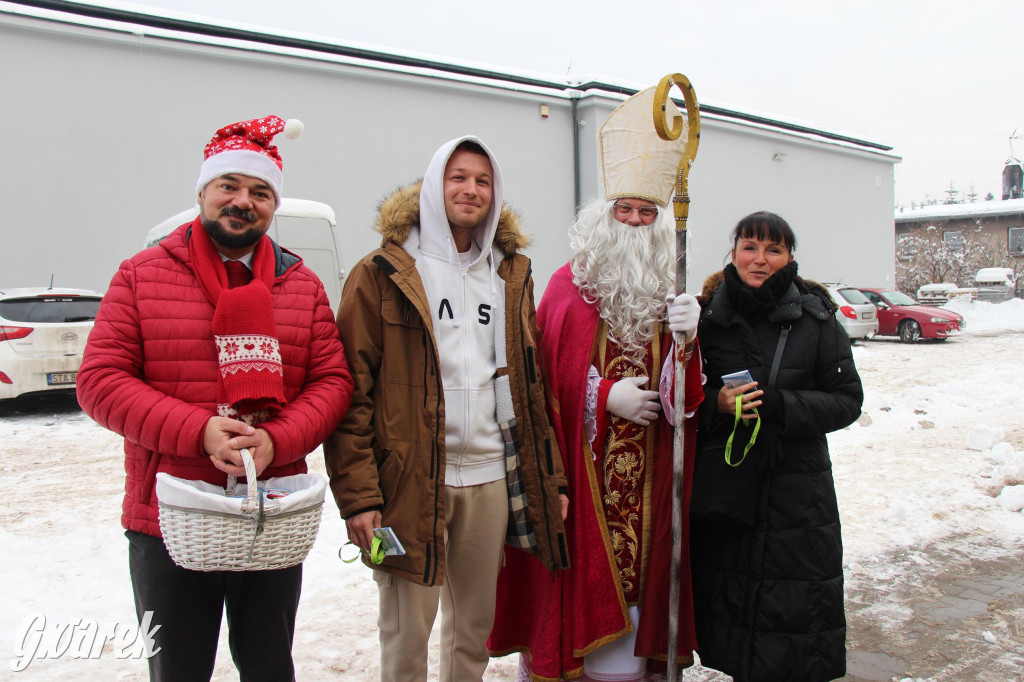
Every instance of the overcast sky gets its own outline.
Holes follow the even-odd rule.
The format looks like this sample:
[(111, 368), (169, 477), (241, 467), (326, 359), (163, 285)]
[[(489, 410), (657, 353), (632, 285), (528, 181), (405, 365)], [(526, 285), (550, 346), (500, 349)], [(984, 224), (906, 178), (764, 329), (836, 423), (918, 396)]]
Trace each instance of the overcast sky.
[(355, 42), (559, 76), (603, 76), (642, 87), (655, 84), (664, 74), (680, 71), (690, 79), (701, 101), (785, 117), (891, 146), (904, 159), (895, 169), (895, 201), (904, 206), (930, 198), (942, 199), (951, 183), (964, 194), (973, 187), (981, 199), (989, 192), (1001, 198), (1001, 171), (1011, 151), (1009, 138), (1017, 128), (1014, 156), (1024, 158), (1024, 48), (1021, 25), (1024, 9), (1018, 0), (955, 2), (948, 0), (864, 0), (852, 3), (824, 3), (817, 0), (694, 2), (686, 0), (625, 3), (609, 1), (512, 0), (505, 2), (454, 0), (289, 0), (135, 0), (135, 5), (335, 38), (342, 42)]

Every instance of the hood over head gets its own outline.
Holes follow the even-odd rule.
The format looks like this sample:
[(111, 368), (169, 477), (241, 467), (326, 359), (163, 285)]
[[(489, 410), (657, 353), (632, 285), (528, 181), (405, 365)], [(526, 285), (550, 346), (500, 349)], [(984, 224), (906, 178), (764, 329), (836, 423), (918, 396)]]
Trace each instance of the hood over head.
[[(422, 181), (420, 180), (397, 189), (382, 199), (377, 208), (378, 212), (374, 228), (381, 236), (384, 243), (393, 243), (400, 246), (406, 243), (414, 229), (419, 226), (419, 204)], [(528, 235), (522, 231), (521, 217), (506, 201), (501, 208), (493, 244), (505, 255), (518, 253), (530, 246), (531, 241)]]
[(449, 260), (456, 258), (456, 250), (445, 208), (444, 189), (444, 175), (446, 164), (460, 143), (467, 141), (474, 142), (486, 152), (492, 167), (492, 194), (491, 203), (484, 219), (475, 229), (472, 237), (479, 250), (480, 258), (487, 258), (497, 227), (503, 201), (503, 184), (500, 168), (493, 154), (481, 139), (471, 135), (467, 135), (446, 142), (434, 153), (423, 179), (419, 199), (420, 252)]

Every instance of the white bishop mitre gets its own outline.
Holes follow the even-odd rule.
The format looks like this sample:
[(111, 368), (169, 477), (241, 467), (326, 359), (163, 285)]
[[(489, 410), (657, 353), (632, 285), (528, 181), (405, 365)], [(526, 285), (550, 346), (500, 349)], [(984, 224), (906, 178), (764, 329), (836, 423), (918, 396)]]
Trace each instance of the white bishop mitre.
[(675, 189), (679, 164), (688, 140), (688, 124), (670, 98), (666, 100), (667, 118), (670, 128), (675, 117), (682, 117), (683, 131), (676, 140), (666, 141), (659, 138), (654, 125), (654, 110), (655, 86), (638, 93), (626, 100), (615, 109), (599, 130), (601, 170), (605, 200), (632, 197), (651, 201), (663, 207), (667, 206)]

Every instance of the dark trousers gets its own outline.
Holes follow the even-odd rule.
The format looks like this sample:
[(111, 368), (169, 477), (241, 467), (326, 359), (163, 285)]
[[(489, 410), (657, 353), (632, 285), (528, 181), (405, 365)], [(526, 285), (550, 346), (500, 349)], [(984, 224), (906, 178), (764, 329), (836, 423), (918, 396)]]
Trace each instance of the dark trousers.
[(148, 660), (151, 680), (158, 682), (208, 682), (213, 674), (222, 615), (226, 607), (230, 650), (242, 682), (289, 682), (295, 680), (291, 651), (301, 587), (302, 564), (279, 570), (232, 572), (228, 571), (204, 572), (184, 569), (174, 564), (160, 538), (128, 530), (129, 562), (137, 614), (141, 624), (146, 611), (151, 611), (150, 628), (161, 625), (153, 636), (153, 650), (161, 649)]

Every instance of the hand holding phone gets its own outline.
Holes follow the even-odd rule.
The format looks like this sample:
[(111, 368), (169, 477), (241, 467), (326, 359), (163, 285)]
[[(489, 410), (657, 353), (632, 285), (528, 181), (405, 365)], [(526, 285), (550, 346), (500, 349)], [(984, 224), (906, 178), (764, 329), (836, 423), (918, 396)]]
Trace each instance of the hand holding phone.
[(756, 408), (761, 405), (762, 401), (758, 399), (764, 392), (760, 390), (752, 390), (757, 386), (750, 386), (747, 392), (743, 393), (739, 390), (745, 386), (756, 383), (747, 369), (729, 374), (722, 375), (723, 389), (719, 391), (718, 404), (718, 411), (725, 414), (735, 414), (737, 396), (741, 399), (742, 419), (747, 420), (757, 419)]
[(721, 377), (725, 387), (729, 389), (733, 389), (746, 384), (752, 383), (753, 379), (748, 370), (743, 370), (729, 374), (724, 375)]
[(380, 527), (372, 529), (374, 536), (379, 540), (385, 556), (399, 556), (404, 555), (406, 551), (391, 527)]

